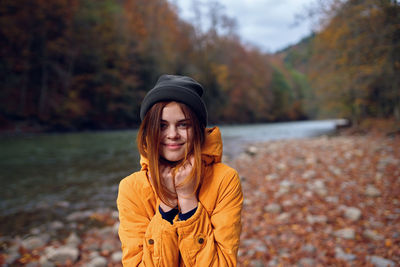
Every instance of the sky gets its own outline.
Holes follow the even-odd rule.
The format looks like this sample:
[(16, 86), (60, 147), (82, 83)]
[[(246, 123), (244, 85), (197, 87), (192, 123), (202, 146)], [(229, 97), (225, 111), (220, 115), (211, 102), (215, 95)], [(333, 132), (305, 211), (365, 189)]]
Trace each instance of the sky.
[[(222, 7), (222, 11), (230, 17), (237, 21), (237, 31), (244, 43), (248, 43), (259, 48), (261, 51), (272, 53), (296, 43), (311, 33), (311, 20), (305, 21), (295, 24), (296, 20), (296, 15), (305, 14), (305, 10), (317, 0), (218, 0)], [(195, 17), (193, 10), (193, 1), (202, 3), (206, 3), (210, 0), (171, 0), (178, 8), (180, 17), (188, 21), (193, 21)], [(207, 20), (206, 13), (207, 11), (203, 11), (203, 20)]]

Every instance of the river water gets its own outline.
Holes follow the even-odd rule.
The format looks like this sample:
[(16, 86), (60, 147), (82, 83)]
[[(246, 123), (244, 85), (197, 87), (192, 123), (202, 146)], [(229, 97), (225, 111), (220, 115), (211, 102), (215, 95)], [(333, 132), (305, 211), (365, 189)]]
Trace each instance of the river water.
[[(91, 132), (60, 134), (48, 134), (14, 137), (1, 137), (0, 142), (0, 222), (0, 235), (11, 234), (16, 234), (45, 221), (60, 220), (68, 213), (80, 210), (104, 208), (116, 208), (115, 203), (119, 182), (122, 178), (139, 169), (139, 157), (135, 142), (137, 130), (125, 130), (125, 131)], [(322, 121), (310, 121), (229, 126), (220, 126), (224, 144), (224, 154), (231, 158), (241, 153), (246, 145), (250, 143), (281, 139), (314, 137), (334, 133), (336, 120), (324, 120)]]

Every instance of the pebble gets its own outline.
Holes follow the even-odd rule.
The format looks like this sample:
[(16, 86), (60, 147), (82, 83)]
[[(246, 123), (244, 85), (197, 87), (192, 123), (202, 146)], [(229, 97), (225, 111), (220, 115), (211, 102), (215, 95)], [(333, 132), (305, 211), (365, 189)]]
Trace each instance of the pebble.
[(375, 267), (394, 267), (396, 265), (395, 262), (392, 261), (378, 256), (367, 256), (367, 260), (371, 262)]
[(78, 258), (79, 254), (79, 250), (76, 248), (74, 248), (66, 246), (62, 246), (57, 248), (51, 247), (46, 248), (46, 257), (49, 261), (62, 264), (66, 262), (67, 261), (75, 262)]
[(344, 210), (344, 216), (348, 219), (352, 221), (356, 221), (360, 219), (362, 214), (360, 209), (359, 209), (355, 207), (346, 207)]
[(297, 265), (300, 267), (310, 267), (315, 266), (316, 263), (314, 259), (310, 258), (303, 258), (301, 259), (300, 259)]
[(338, 230), (334, 232), (334, 235), (340, 238), (347, 239), (355, 239), (355, 233), (354, 229), (350, 228), (345, 228)]
[(23, 240), (22, 242), (22, 246), (26, 249), (29, 250), (33, 250), (41, 247), (44, 246), (47, 242), (49, 238), (49, 236), (44, 234), (41, 236), (33, 236)]
[(372, 185), (368, 185), (366, 188), (365, 193), (367, 196), (372, 197), (377, 197), (381, 196), (381, 192), (374, 186)]
[(277, 174), (273, 173), (271, 174), (269, 174), (265, 176), (265, 179), (268, 181), (272, 181), (278, 179), (279, 177)]
[(270, 204), (264, 207), (264, 210), (269, 213), (280, 213), (282, 209), (280, 205), (275, 203), (271, 203), (273, 204)]
[(122, 251), (118, 251), (114, 252), (111, 256), (111, 261), (115, 263), (121, 262), (122, 258)]
[(81, 240), (76, 233), (72, 232), (74, 233), (71, 233), (68, 237), (66, 241), (66, 245), (69, 246), (74, 247), (78, 247), (80, 245), (81, 241)]
[(375, 241), (379, 241), (384, 239), (384, 237), (376, 232), (376, 231), (368, 229), (367, 229), (363, 232), (363, 236), (368, 239)]
[(91, 267), (105, 267), (107, 266), (107, 262), (106, 258), (99, 256), (94, 258), (88, 263), (88, 265), (86, 266)]
[(335, 250), (335, 256), (338, 260), (339, 259), (347, 261), (352, 261), (356, 259), (356, 255), (352, 254), (346, 253), (339, 247), (336, 247)]
[(325, 215), (307, 215), (306, 219), (308, 223), (312, 224), (319, 223), (326, 223), (328, 219), (327, 218)]

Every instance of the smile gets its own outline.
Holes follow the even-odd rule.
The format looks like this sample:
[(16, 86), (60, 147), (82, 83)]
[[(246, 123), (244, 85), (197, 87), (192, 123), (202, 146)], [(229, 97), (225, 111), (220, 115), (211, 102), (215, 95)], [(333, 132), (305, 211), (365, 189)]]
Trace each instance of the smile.
[(165, 147), (169, 149), (174, 150), (181, 148), (183, 145), (184, 144), (164, 144)]

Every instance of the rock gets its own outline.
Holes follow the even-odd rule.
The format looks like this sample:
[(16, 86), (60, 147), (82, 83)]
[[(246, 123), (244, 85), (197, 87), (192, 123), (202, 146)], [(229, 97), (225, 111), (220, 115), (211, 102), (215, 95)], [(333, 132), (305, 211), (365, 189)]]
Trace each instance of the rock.
[(94, 212), (89, 210), (87, 211), (80, 211), (74, 212), (68, 215), (66, 218), (69, 221), (77, 221), (89, 218), (93, 213)]
[(66, 241), (66, 245), (72, 247), (78, 247), (80, 245), (81, 241), (81, 240), (74, 231), (73, 233), (71, 233), (68, 237)]
[(327, 217), (323, 215), (307, 215), (306, 219), (308, 223), (312, 224), (319, 223), (326, 223), (327, 221)]
[(111, 256), (111, 261), (115, 263), (118, 263), (122, 261), (122, 253), (121, 251), (118, 251), (114, 252)]
[(367, 260), (371, 262), (375, 267), (394, 267), (396, 265), (395, 262), (392, 261), (378, 256), (367, 256)]
[(116, 220), (120, 219), (119, 218), (119, 212), (117, 210), (113, 210), (115, 211), (112, 211), (111, 217)]
[(251, 266), (256, 267), (263, 267), (265, 266), (262, 260), (258, 259), (254, 260), (251, 261)]
[(120, 223), (118, 220), (113, 226), (112, 231), (112, 232), (116, 237), (118, 234)]
[(245, 151), (248, 155), (253, 156), (257, 154), (258, 152), (258, 148), (255, 146), (249, 146)]
[(21, 254), (16, 251), (17, 252), (12, 252), (9, 254), (7, 256), (5, 260), (6, 264), (10, 266), (12, 266), (12, 265), (16, 260), (20, 258)]
[(301, 249), (302, 252), (314, 253), (316, 251), (316, 247), (310, 244), (305, 244), (307, 245), (303, 245)]
[(339, 198), (336, 196), (329, 196), (325, 198), (325, 201), (329, 203), (337, 204), (339, 202)]
[(49, 228), (52, 230), (59, 230), (64, 228), (65, 227), (64, 223), (63, 223), (59, 221), (53, 221), (55, 222), (52, 222), (49, 224)]
[(107, 266), (107, 262), (106, 258), (99, 256), (95, 258), (94, 258), (89, 262), (87, 266), (90, 267), (105, 267)]
[(346, 207), (344, 211), (344, 216), (348, 219), (352, 221), (356, 221), (360, 219), (361, 215), (361, 210), (357, 208), (353, 207)]
[(307, 171), (303, 173), (302, 178), (307, 180), (310, 179), (315, 178), (316, 172), (313, 170), (307, 170)]
[(27, 238), (22, 241), (22, 245), (25, 249), (30, 250), (39, 249), (37, 248), (43, 247), (46, 243), (47, 241), (43, 238), (39, 236), (34, 236)]
[(367, 229), (363, 232), (363, 236), (368, 239), (376, 241), (383, 240), (384, 238), (383, 236), (379, 234), (375, 231), (373, 230)]
[(315, 266), (316, 263), (314, 259), (310, 258), (302, 258), (302, 260), (301, 258), (297, 264), (297, 266), (302, 267), (310, 267)]
[(374, 186), (372, 185), (368, 185), (366, 188), (365, 193), (367, 196), (372, 197), (377, 197), (381, 196), (381, 192)]
[(265, 207), (264, 208), (265, 211), (269, 213), (280, 213), (281, 211), (282, 210), (280, 205), (275, 203), (271, 203), (273, 204), (270, 204)]
[(336, 247), (335, 250), (335, 257), (338, 259), (348, 261), (352, 261), (356, 259), (356, 255), (352, 254), (345, 253), (340, 247)]
[(48, 260), (46, 257), (42, 256), (39, 261), (41, 267), (56, 267), (56, 265)]
[(277, 174), (273, 173), (271, 174), (269, 174), (265, 176), (265, 179), (268, 181), (272, 181), (278, 179), (279, 177)]
[(57, 248), (51, 247), (46, 248), (46, 256), (49, 261), (62, 264), (66, 262), (67, 261), (75, 262), (78, 258), (79, 254), (79, 250), (76, 248), (66, 246), (62, 246)]
[(290, 218), (291, 214), (290, 216), (290, 213), (286, 212), (282, 213), (275, 219), (279, 222), (287, 222)]
[(334, 232), (334, 235), (341, 238), (346, 239), (355, 239), (355, 233), (354, 229), (350, 228), (345, 228), (338, 230)]

